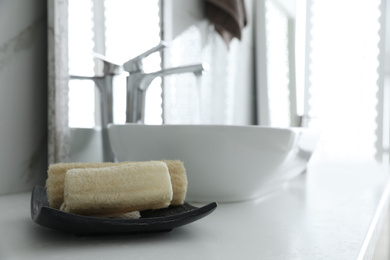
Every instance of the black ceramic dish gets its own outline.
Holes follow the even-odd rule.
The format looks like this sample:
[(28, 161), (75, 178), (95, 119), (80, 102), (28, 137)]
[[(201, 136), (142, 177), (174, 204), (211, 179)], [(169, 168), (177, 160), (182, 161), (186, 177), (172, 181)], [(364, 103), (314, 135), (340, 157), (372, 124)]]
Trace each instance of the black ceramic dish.
[(123, 219), (103, 218), (84, 216), (68, 213), (49, 207), (47, 198), (46, 189), (37, 185), (32, 191), (31, 204), (31, 217), (33, 221), (42, 226), (70, 233), (85, 235), (110, 234), (121, 233), (137, 233), (152, 232), (169, 231), (177, 227), (185, 225), (200, 219), (211, 213), (217, 207), (217, 203), (214, 202), (199, 208), (186, 203), (180, 206), (173, 206), (163, 209), (142, 211), (140, 219)]

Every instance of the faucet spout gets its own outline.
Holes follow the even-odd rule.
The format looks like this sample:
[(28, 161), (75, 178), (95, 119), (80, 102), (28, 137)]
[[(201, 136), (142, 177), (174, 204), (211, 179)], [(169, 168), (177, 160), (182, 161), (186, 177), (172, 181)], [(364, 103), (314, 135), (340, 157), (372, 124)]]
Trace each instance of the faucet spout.
[(176, 67), (165, 69), (147, 74), (144, 74), (143, 80), (140, 82), (139, 89), (143, 91), (146, 91), (150, 85), (151, 82), (157, 77), (162, 77), (170, 75), (179, 74), (189, 73), (193, 73), (197, 76), (200, 76), (205, 69), (205, 65), (203, 64), (195, 64), (197, 65), (192, 65)]
[(175, 74), (192, 73), (199, 77), (205, 69), (206, 71), (206, 64), (195, 64), (197, 65), (192, 65), (176, 67), (162, 70), (150, 73), (145, 73), (141, 72), (131, 73), (130, 74), (127, 79), (127, 99), (126, 118), (126, 122), (140, 123), (144, 123), (145, 111), (145, 100), (146, 92), (152, 81), (157, 77), (162, 77)]

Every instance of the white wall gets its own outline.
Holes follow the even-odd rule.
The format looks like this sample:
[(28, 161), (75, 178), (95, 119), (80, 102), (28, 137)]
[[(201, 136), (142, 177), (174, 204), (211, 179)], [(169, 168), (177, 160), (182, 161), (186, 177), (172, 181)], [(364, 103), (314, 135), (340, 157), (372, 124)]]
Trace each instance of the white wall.
[(47, 73), (46, 0), (0, 0), (0, 132), (0, 195), (30, 190), (36, 184), (42, 184), (46, 178), (47, 160)]

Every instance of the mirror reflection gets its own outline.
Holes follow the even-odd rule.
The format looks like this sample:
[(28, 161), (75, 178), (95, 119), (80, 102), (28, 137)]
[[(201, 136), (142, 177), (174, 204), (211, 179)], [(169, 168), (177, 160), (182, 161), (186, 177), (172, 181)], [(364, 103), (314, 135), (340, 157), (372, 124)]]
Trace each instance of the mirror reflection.
[[(272, 97), (262, 109), (277, 105), (282, 107), (272, 111), (272, 120), (266, 116), (259, 119), (256, 111), (257, 101), (253, 98), (256, 92), (254, 84), (254, 68), (267, 66), (266, 62), (257, 59), (258, 53), (251, 47), (258, 41), (252, 31), (259, 27), (255, 15), (261, 8), (252, 1), (245, 1), (248, 19), (247, 26), (243, 28), (241, 40), (233, 39), (227, 47), (222, 37), (215, 32), (215, 28), (205, 18), (204, 1), (161, 1), (150, 1), (140, 4), (133, 1), (114, 1), (92, 0), (81, 3), (69, 0), (69, 74), (80, 76), (101, 74), (102, 65), (93, 58), (93, 52), (102, 54), (117, 64), (121, 64), (157, 45), (162, 40), (168, 42), (168, 46), (163, 52), (161, 57), (158, 52), (144, 60), (145, 70), (154, 71), (160, 69), (161, 65), (166, 68), (201, 63), (208, 63), (211, 71), (200, 80), (188, 75), (183, 75), (158, 79), (147, 92), (145, 123), (149, 124), (174, 123), (209, 123), (232, 124), (253, 124), (260, 120), (262, 124), (269, 124), (271, 120), (273, 125), (287, 126), (296, 124), (296, 111), (291, 111), (290, 106), (296, 107), (296, 102), (288, 95), (295, 91), (295, 84), (292, 80), (294, 61), (289, 54), (294, 52), (293, 48), (295, 39), (294, 32), (289, 29), (295, 25), (295, 20), (292, 14), (273, 1), (265, 1), (267, 25), (264, 29), (268, 37), (268, 59), (273, 60), (268, 69), (269, 83), (274, 85), (268, 94)], [(91, 99), (85, 100), (85, 96), (92, 97), (97, 96), (92, 83), (70, 80), (70, 127), (92, 127), (100, 124), (98, 103)], [(119, 123), (125, 122), (124, 115), (126, 104), (124, 91), (126, 74), (114, 78), (118, 83), (114, 84), (115, 113), (114, 122)], [(259, 42), (259, 47), (265, 47), (266, 42)], [(77, 104), (83, 104), (84, 109), (79, 109)], [(75, 84), (84, 84), (84, 88)]]
[[(112, 1), (93, 0), (89, 1), (69, 1), (69, 74), (77, 77), (71, 77), (69, 84), (69, 127), (85, 127), (90, 128), (104, 123), (99, 115), (103, 112), (99, 103), (100, 96), (96, 88), (93, 80), (81, 80), (79, 76), (103, 76), (104, 63), (97, 57), (96, 53), (105, 55), (113, 64), (122, 64), (143, 51), (156, 45), (161, 41), (160, 32), (160, 4), (158, 0), (141, 2), (135, 1)], [(125, 113), (126, 106), (125, 101), (126, 74), (117, 72), (113, 82), (114, 115), (113, 122), (120, 123), (125, 122)], [(155, 112), (147, 118), (150, 123), (161, 123), (161, 88), (159, 82), (155, 82), (150, 89), (148, 98), (153, 100), (150, 104), (155, 104), (154, 108)], [(161, 59), (158, 53), (149, 57), (145, 64), (146, 70), (155, 70), (160, 68)]]
[[(155, 65), (147, 66), (148, 61), (153, 60), (153, 55), (144, 60), (145, 71), (153, 72), (162, 69), (199, 63), (208, 63), (210, 70), (198, 80), (194, 75), (185, 75), (156, 78), (156, 100), (146, 103), (159, 109), (155, 118), (150, 111), (145, 114), (145, 124), (255, 124), (281, 127), (298, 126), (316, 127), (324, 130), (322, 137), (321, 149), (328, 157), (365, 158), (381, 159), (387, 151), (389, 140), (383, 136), (389, 125), (385, 111), (388, 104), (384, 90), (384, 69), (386, 9), (380, 0), (354, 4), (354, 12), (350, 12), (350, 4), (316, 0), (299, 0), (295, 1), (281, 0), (245, 0), (248, 22), (242, 30), (241, 40), (234, 38), (228, 46), (206, 17), (204, 3), (215, 0), (164, 0), (142, 10), (143, 3), (133, 2), (134, 6), (125, 6), (131, 1), (116, 1), (113, 7), (102, 1), (92, 1), (84, 11), (80, 11), (84, 2), (76, 3), (76, 9), (81, 12), (78, 16), (86, 20), (85, 25), (75, 21), (72, 28), (80, 29), (81, 36), (68, 36), (75, 44), (70, 43), (70, 50), (75, 48), (81, 50), (79, 54), (70, 55), (70, 63), (80, 67), (80, 71), (70, 70), (70, 74), (77, 76), (101, 76), (105, 64), (92, 57), (94, 52), (101, 54), (114, 63), (120, 65), (155, 46), (163, 40), (168, 43), (168, 47), (156, 57)], [(102, 125), (99, 97), (95, 84), (84, 80), (83, 87), (71, 87), (71, 97), (69, 109), (73, 111), (69, 122), (72, 129), (95, 129)], [(112, 120), (116, 123), (126, 122), (126, 73), (116, 76), (112, 87), (117, 94), (113, 97), (117, 112)], [(76, 122), (72, 115), (88, 114)], [(156, 26), (156, 30), (147, 27), (149, 20)], [(87, 63), (82, 63), (82, 56), (89, 56)], [(150, 33), (155, 39), (143, 39)], [(75, 84), (81, 80), (72, 79), (70, 85)], [(141, 17), (130, 20), (141, 12)], [(74, 94), (74, 90), (87, 93)], [(121, 10), (109, 11), (112, 7)], [(115, 33), (119, 38), (110, 38)], [(118, 47), (109, 47), (109, 42)], [(74, 21), (70, 13), (70, 24)], [(78, 109), (72, 104), (79, 103)], [(70, 5), (77, 1), (69, 0)], [(153, 91), (149, 88), (147, 96)], [(114, 12), (112, 18), (107, 15)]]
[[(105, 145), (105, 128), (108, 123), (141, 122), (147, 124), (231, 124), (243, 125), (258, 124), (286, 127), (299, 124), (297, 112), (295, 74), (295, 3), (286, 9), (276, 1), (268, 0), (261, 4), (249, 0), (243, 2), (245, 7), (241, 11), (241, 27), (236, 37), (227, 37), (219, 26), (211, 22), (214, 18), (209, 13), (211, 8), (206, 10), (205, 1), (160, 1), (156, 0), (143, 2), (123, 0), (114, 1), (94, 0), (80, 2), (69, 0), (69, 123), (74, 135), (78, 133), (80, 128), (94, 129), (93, 134), (100, 127)], [(137, 98), (131, 90), (132, 100), (127, 89), (129, 71), (123, 70), (123, 64), (160, 44), (163, 40), (168, 46), (159, 52), (155, 52), (140, 61), (145, 72), (157, 73), (147, 90)], [(122, 73), (117, 73), (110, 77), (112, 88), (112, 98), (104, 96), (96, 81), (108, 76), (104, 72), (106, 64), (116, 64), (122, 68)], [(160, 69), (181, 68), (194, 64), (208, 64), (208, 70), (199, 77), (195, 71), (160, 73)], [(141, 116), (132, 121), (126, 113), (140, 99), (142, 104)], [(112, 117), (106, 116), (108, 104), (112, 104)], [(268, 82), (261, 82), (262, 77), (268, 77)], [(259, 96), (265, 94), (269, 97), (263, 100)], [(95, 140), (89, 143), (96, 145)], [(72, 136), (72, 140), (80, 139)], [(73, 154), (77, 154), (73, 148)]]

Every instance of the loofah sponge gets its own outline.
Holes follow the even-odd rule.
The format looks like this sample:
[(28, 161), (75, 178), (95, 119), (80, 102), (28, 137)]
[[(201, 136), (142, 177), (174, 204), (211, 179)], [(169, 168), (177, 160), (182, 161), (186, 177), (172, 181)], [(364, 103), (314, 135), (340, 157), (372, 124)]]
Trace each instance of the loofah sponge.
[[(123, 165), (126, 164), (143, 164), (147, 162), (129, 162), (113, 163), (108, 162), (104, 163), (59, 163), (50, 165), (48, 171), (48, 177), (46, 181), (46, 186), (49, 204), (50, 207), (59, 209), (64, 201), (64, 186), (66, 171), (74, 169), (80, 169), (99, 168)], [(173, 193), (173, 197), (170, 205), (181, 205), (184, 203), (186, 195), (188, 182), (187, 181), (186, 171), (183, 163), (178, 160), (164, 160), (163, 162), (167, 165), (170, 175)]]
[(173, 193), (173, 197), (171, 203), (171, 205), (182, 205), (185, 201), (188, 183), (187, 179), (186, 170), (183, 163), (181, 161), (175, 160), (164, 160), (163, 162), (167, 164), (169, 172), (171, 179)]
[(159, 161), (152, 161), (148, 162), (142, 162), (122, 164), (115, 166), (100, 168), (94, 168), (76, 169), (68, 170), (65, 176), (64, 193), (64, 202), (60, 209), (66, 212), (84, 215), (92, 215), (119, 214), (134, 211), (139, 211), (149, 209), (157, 209), (169, 206), (173, 197), (171, 180), (166, 163)]
[(75, 169), (94, 168), (98, 168), (111, 166), (118, 165), (115, 163), (59, 163), (55, 164), (50, 164), (48, 171), (48, 177), (46, 181), (46, 186), (49, 204), (50, 207), (54, 208), (59, 209), (64, 199), (64, 187), (65, 175), (68, 170)]

